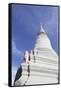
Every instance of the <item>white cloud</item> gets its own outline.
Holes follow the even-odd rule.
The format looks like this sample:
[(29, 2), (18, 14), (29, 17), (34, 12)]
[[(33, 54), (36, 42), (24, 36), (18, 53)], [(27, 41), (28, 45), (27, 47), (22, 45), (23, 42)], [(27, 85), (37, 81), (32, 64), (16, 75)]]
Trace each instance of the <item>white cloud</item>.
[[(16, 43), (12, 40), (12, 55), (14, 55), (22, 59), (23, 57), (23, 52), (21, 51), (16, 47)], [(15, 78), (16, 73), (18, 69), (18, 67), (16, 66), (12, 66), (12, 85), (13, 85)], [(13, 64), (12, 63), (12, 65), (13, 65)]]
[(12, 85), (13, 85), (15, 78), (16, 73), (18, 68), (14, 66), (12, 68)]
[(23, 58), (23, 52), (19, 50), (16, 46), (15, 42), (13, 40), (12, 43), (12, 53), (16, 55), (21, 58), (22, 56)]

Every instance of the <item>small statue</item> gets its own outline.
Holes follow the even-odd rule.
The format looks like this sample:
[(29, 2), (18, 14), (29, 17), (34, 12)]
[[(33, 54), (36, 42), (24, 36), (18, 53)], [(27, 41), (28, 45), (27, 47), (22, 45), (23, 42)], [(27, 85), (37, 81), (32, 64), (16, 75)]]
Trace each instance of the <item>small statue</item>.
[(30, 62), (29, 58), (30, 60), (29, 54), (30, 53), (26, 50), (24, 54), (24, 60), (26, 64), (29, 64), (29, 60)]

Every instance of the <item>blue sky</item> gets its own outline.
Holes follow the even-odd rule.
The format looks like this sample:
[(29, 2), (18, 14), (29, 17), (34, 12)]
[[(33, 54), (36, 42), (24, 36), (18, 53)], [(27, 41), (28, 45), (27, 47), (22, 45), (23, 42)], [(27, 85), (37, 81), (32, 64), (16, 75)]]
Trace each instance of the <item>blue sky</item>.
[(23, 60), (23, 55), (25, 50), (26, 50), (30, 51), (34, 46), (37, 36), (37, 34), (40, 30), (40, 25), (42, 25), (45, 31), (50, 39), (53, 49), (57, 52), (55, 53), (58, 53), (58, 7), (44, 6), (40, 6), (24, 5), (13, 4), (12, 7), (12, 59), (13, 71), (15, 67), (15, 70), (17, 70)]

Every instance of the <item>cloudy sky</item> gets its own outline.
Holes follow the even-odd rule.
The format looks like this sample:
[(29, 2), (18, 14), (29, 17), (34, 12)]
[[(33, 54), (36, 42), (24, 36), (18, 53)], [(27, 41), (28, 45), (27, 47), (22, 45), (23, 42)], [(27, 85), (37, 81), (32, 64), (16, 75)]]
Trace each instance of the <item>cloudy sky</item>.
[(30, 52), (31, 49), (33, 49), (37, 36), (37, 34), (40, 30), (40, 25), (42, 25), (45, 31), (50, 39), (51, 43), (53, 48), (56, 52), (58, 55), (58, 7), (44, 6), (37, 6), (33, 5), (35, 6), (29, 5), (24, 5), (16, 4), (12, 4), (12, 68), (13, 66), (12, 71), (13, 79), (14, 81), (14, 77), (17, 70), (21, 63), (22, 61), (23, 63), (23, 55), (25, 50), (28, 50)]

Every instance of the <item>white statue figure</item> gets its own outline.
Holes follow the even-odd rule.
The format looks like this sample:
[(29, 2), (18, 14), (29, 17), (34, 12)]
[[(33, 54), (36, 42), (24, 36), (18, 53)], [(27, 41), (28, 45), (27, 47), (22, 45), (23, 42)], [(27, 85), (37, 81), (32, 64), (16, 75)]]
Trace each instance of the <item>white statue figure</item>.
[(27, 65), (29, 62), (29, 52), (26, 50), (24, 54), (24, 60)]

